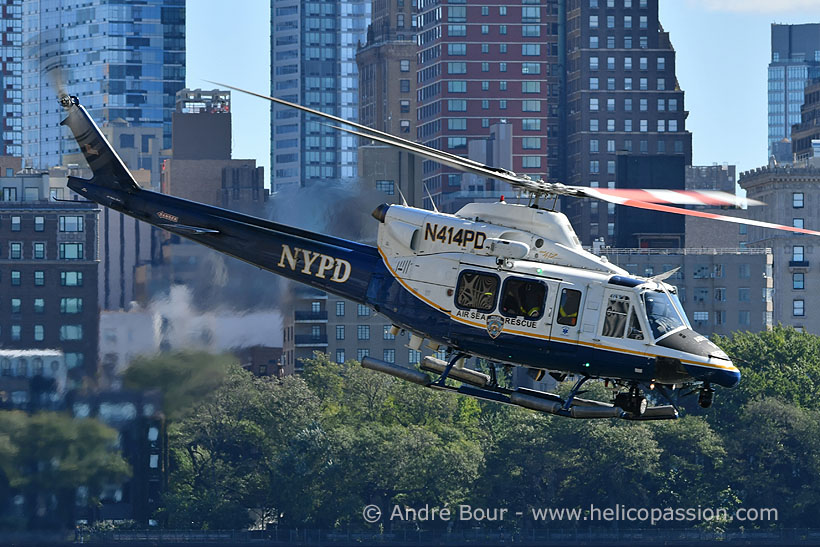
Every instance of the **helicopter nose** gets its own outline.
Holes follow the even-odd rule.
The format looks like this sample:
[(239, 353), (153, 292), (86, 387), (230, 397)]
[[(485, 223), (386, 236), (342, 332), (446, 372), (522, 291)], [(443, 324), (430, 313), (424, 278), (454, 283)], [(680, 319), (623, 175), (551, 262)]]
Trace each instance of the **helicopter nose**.
[(741, 374), (724, 351), (704, 336), (690, 329), (684, 329), (658, 341), (658, 345), (685, 352), (697, 357), (691, 360), (681, 359), (690, 375), (697, 380), (713, 383), (725, 387), (733, 387), (739, 383)]

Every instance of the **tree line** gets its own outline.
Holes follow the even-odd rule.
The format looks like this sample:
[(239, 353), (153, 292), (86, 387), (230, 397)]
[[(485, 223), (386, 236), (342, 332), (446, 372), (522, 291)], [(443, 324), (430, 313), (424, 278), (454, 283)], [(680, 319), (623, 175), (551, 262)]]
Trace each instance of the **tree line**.
[[(374, 504), (386, 511), (393, 507), (504, 507), (523, 512), (545, 507), (723, 508), (731, 514), (738, 508), (777, 508), (777, 522), (660, 522), (658, 526), (720, 528), (814, 527), (820, 504), (820, 389), (820, 337), (780, 327), (766, 333), (739, 333), (716, 341), (739, 366), (744, 377), (737, 388), (719, 390), (713, 408), (699, 409), (695, 395), (679, 398), (683, 417), (674, 421), (572, 420), (428, 389), (361, 368), (356, 362), (336, 364), (320, 353), (306, 365), (304, 375), (275, 379), (255, 377), (222, 356), (168, 354), (137, 361), (126, 373), (125, 386), (136, 389), (161, 388), (168, 421), (169, 481), (157, 519), (165, 528), (234, 529), (269, 526), (325, 528), (368, 527), (361, 514), (365, 505)], [(75, 431), (55, 418), (6, 413), (15, 419), (0, 421), (0, 468), (5, 472), (0, 488), (68, 493), (75, 483), (61, 484), (50, 466), (85, 465), (82, 452), (54, 430)], [(105, 452), (97, 472), (77, 478), (88, 482), (90, 492), (106, 478), (127, 473), (115, 452)], [(371, 527), (397, 528), (420, 525), (426, 529), (476, 525), (456, 522), (395, 523), (384, 519)], [(610, 400), (611, 394), (602, 383), (592, 383), (584, 397)], [(528, 527), (548, 524), (526, 520), (484, 523), (487, 527)], [(102, 425), (68, 436), (109, 438)], [(91, 421), (64, 419), (74, 428), (90, 427)], [(618, 527), (647, 524), (619, 522)]]

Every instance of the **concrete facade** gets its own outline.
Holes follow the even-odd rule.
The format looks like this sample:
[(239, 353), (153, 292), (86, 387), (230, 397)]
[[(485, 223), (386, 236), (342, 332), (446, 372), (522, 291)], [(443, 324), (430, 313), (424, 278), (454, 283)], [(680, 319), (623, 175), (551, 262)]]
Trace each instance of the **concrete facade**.
[(676, 286), (688, 318), (696, 331), (707, 336), (714, 334), (727, 335), (737, 331), (757, 332), (769, 329), (774, 325), (772, 289), (775, 285), (775, 276), (772, 266), (774, 256), (771, 249), (692, 249), (621, 249), (605, 248), (601, 252), (609, 261), (622, 267), (631, 273), (644, 276), (654, 276), (676, 268), (681, 269), (666, 281)]
[[(776, 274), (774, 288), (774, 322), (799, 328), (811, 333), (820, 334), (820, 301), (816, 290), (820, 283), (820, 277), (815, 250), (820, 251), (813, 236), (748, 226), (748, 246), (771, 248), (774, 258), (773, 267)], [(820, 229), (817, 216), (814, 212), (820, 204), (820, 168), (805, 163), (803, 166), (763, 167), (741, 173), (739, 183), (749, 198), (763, 201), (767, 206), (749, 207), (748, 216), (753, 219), (816, 230)]]

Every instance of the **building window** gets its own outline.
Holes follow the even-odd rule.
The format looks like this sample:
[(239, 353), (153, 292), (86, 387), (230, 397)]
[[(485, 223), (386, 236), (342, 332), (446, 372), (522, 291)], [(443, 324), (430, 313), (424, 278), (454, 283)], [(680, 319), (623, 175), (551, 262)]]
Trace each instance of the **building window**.
[(805, 273), (793, 273), (793, 290), (803, 290), (805, 287)]
[(22, 243), (18, 242), (11, 242), (10, 245), (10, 249), (9, 258), (14, 259), (22, 259)]
[(800, 192), (797, 192), (793, 193), (793, 207), (796, 208), (803, 208), (804, 206), (804, 193)]
[(409, 72), (410, 68), (410, 61), (408, 60), (400, 60), (400, 71), (403, 72)]
[(11, 325), (10, 336), (11, 334), (11, 340), (14, 341), (20, 341), (21, 337), (21, 326), (19, 325)]
[(34, 340), (37, 341), (43, 341), (44, 339), (44, 326), (42, 325), (34, 325)]
[(804, 246), (799, 246), (795, 245), (793, 248), (792, 257), (792, 261), (799, 262), (804, 261)]
[(83, 243), (59, 243), (59, 258), (65, 260), (79, 260), (83, 259)]
[(315, 313), (319, 313), (321, 310), (321, 302), (317, 301), (313, 301), (312, 303), (311, 301), (311, 312), (315, 314)]
[(34, 217), (35, 225), (35, 230), (36, 232), (40, 232), (44, 231), (44, 217), (42, 216), (36, 216)]
[(34, 274), (34, 285), (37, 286), (45, 286), (44, 271), (35, 271)]
[(599, 24), (598, 17), (597, 15), (593, 15), (589, 16), (589, 28), (594, 29), (598, 28)]
[(64, 216), (60, 215), (59, 218), (59, 232), (83, 232), (83, 216)]
[(21, 227), (21, 217), (19, 216), (12, 216), (11, 219), (11, 231), (16, 232), (20, 231)]
[(336, 328), (336, 340), (344, 340), (345, 338), (345, 326), (343, 325), (337, 325)]
[(386, 340), (394, 340), (395, 336), (392, 332), (392, 325), (384, 325), (383, 335), (383, 339)]
[(365, 349), (359, 348), (361, 349), (357, 349), (357, 360), (360, 361), (365, 357), (369, 356), (369, 349)]
[(83, 286), (83, 273), (78, 271), (64, 271), (60, 273), (61, 281), (61, 286)]
[(45, 242), (35, 242), (33, 245), (33, 259), (45, 259)]
[(83, 310), (83, 298), (61, 298), (60, 312), (66, 314), (72, 314), (81, 313)]
[(709, 318), (709, 312), (707, 311), (695, 311), (693, 314), (693, 318), (695, 322), (708, 322)]
[(394, 363), (395, 361), (395, 349), (384, 349), (383, 352), (383, 360), (390, 363)]
[(417, 364), (420, 362), (421, 358), (421, 353), (419, 350), (409, 349), (408, 354), (408, 363), (412, 365), (413, 364)]
[(747, 287), (741, 287), (739, 288), (738, 289), (738, 301), (741, 302), (750, 302), (750, 289)]
[(345, 350), (343, 349), (337, 349), (336, 352), (336, 363), (342, 364), (345, 360)]
[(804, 219), (802, 218), (793, 218), (793, 227), (803, 229), (804, 227)]
[(589, 101), (589, 110), (592, 111), (598, 111), (599, 109), (599, 99), (597, 98), (590, 98)]
[(63, 341), (82, 340), (82, 325), (62, 325), (60, 328), (60, 340)]
[(357, 340), (370, 340), (370, 325), (357, 325)]
[(395, 185), (393, 180), (376, 180), (376, 189), (388, 195), (395, 195)]
[(11, 301), (11, 313), (15, 314), (20, 313), (21, 313), (22, 304), (21, 303), (21, 299), (17, 298), (12, 298)]
[(410, 92), (410, 80), (408, 79), (400, 79), (400, 90), (402, 93), (406, 93)]
[(34, 313), (40, 314), (44, 313), (44, 299), (42, 298), (37, 298), (35, 299), (34, 300)]
[(11, 274), (11, 285), (14, 286), (20, 286), (21, 284), (21, 275), (20, 271), (12, 271)]
[(793, 315), (801, 317), (805, 315), (804, 312), (804, 299), (794, 299), (793, 302)]
[(751, 320), (751, 311), (741, 310), (738, 313), (738, 325), (742, 327), (746, 327), (750, 326)]
[(591, 77), (589, 80), (589, 86), (590, 90), (598, 90), (599, 88), (599, 79), (596, 77)]

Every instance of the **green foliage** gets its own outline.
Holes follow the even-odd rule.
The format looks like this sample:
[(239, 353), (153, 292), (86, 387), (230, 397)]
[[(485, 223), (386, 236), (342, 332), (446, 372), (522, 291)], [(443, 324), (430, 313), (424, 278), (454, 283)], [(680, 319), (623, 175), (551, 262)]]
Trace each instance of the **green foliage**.
[(163, 395), (163, 408), (167, 417), (173, 420), (186, 416), (195, 404), (214, 390), (222, 383), (231, 364), (236, 361), (233, 357), (225, 355), (214, 355), (203, 352), (186, 352), (164, 353), (149, 357), (138, 357), (125, 372), (123, 384), (126, 388), (141, 391), (159, 389)]
[(820, 389), (820, 337), (795, 330), (791, 327), (776, 326), (773, 330), (759, 333), (737, 332), (730, 337), (718, 337), (715, 341), (735, 362), (742, 374), (742, 380), (738, 386), (730, 390), (722, 390), (716, 400), (716, 410), (720, 413), (735, 414), (747, 403), (758, 397), (773, 397), (785, 403), (807, 408), (820, 409), (820, 399), (816, 396)]
[[(372, 502), (387, 511), (395, 505), (414, 507), (454, 507), (460, 503), (525, 511), (532, 507), (595, 507), (725, 508), (730, 512), (739, 507), (778, 507), (781, 524), (810, 527), (820, 507), (820, 404), (815, 400), (820, 374), (820, 338), (779, 327), (772, 332), (737, 334), (717, 341), (738, 363), (744, 375), (739, 388), (718, 390), (715, 407), (706, 411), (694, 409), (676, 421), (638, 423), (613, 420), (571, 420), (431, 390), (365, 369), (353, 361), (339, 365), (318, 352), (301, 376), (279, 380), (257, 379), (237, 367), (222, 368), (218, 383), (189, 371), (171, 382), (165, 372), (141, 376), (166, 379), (142, 383), (176, 391), (189, 402), (185, 412), (176, 413), (170, 428), (173, 473), (163, 512), (169, 527), (232, 528), (269, 523), (295, 527), (362, 527), (361, 509)], [(583, 397), (608, 401), (612, 395), (601, 382), (589, 382)], [(739, 522), (670, 523), (660, 525), (738, 528)], [(9, 458), (0, 447), (0, 470)], [(770, 523), (746, 523), (745, 527), (768, 527)], [(531, 522), (510, 526), (540, 526)], [(427, 522), (426, 527), (447, 525)]]
[[(75, 419), (65, 413), (43, 412), (31, 415), (16, 411), (0, 413), (0, 447), (0, 465), (7, 485), (24, 493), (27, 501), (26, 514), (30, 528), (69, 526), (77, 487), (86, 486), (93, 497), (106, 484), (120, 480), (130, 475), (130, 468), (121, 456), (116, 444), (118, 435), (115, 430), (94, 419)], [(59, 522), (37, 522), (37, 504), (51, 496), (58, 501), (57, 513), (60, 517)]]

